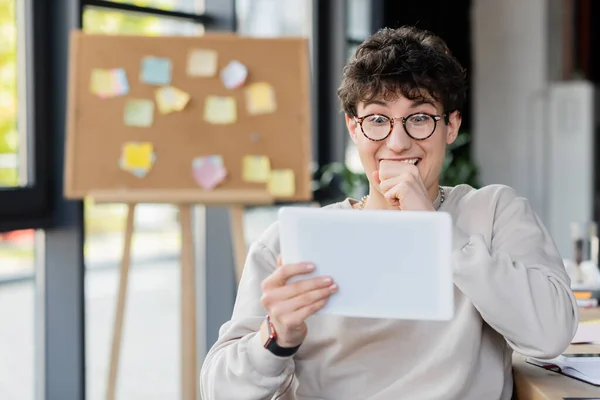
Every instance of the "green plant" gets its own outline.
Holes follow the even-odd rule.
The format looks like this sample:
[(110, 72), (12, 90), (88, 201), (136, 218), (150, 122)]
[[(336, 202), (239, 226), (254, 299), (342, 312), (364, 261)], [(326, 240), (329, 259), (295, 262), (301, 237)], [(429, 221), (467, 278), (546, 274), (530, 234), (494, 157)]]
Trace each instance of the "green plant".
[(471, 135), (466, 132), (460, 132), (454, 142), (447, 146), (446, 157), (445, 157), (440, 176), (440, 184), (447, 186), (455, 186), (461, 184), (467, 184), (475, 187), (479, 187), (478, 178), (478, 169), (472, 160), (470, 154), (470, 149)]
[[(368, 192), (368, 179), (364, 173), (350, 170), (345, 163), (335, 162), (323, 166), (319, 171), (319, 175), (315, 182), (315, 190), (319, 195), (321, 202), (327, 203), (339, 200), (346, 197), (360, 198)], [(469, 145), (471, 141), (471, 135), (466, 132), (460, 132), (454, 142), (447, 147), (447, 151), (440, 175), (440, 184), (447, 186), (455, 186), (461, 184), (468, 184), (474, 187), (478, 187), (478, 169), (471, 159)]]
[[(349, 169), (345, 163), (339, 162), (336, 162), (323, 166), (320, 171), (320, 177), (316, 183), (317, 190), (324, 192), (330, 192), (324, 197), (332, 197), (334, 201), (344, 197), (350, 197), (359, 198), (365, 195), (368, 191), (369, 182), (366, 176), (363, 172), (355, 172)], [(333, 193), (331, 189), (337, 185), (339, 189), (338, 193)]]

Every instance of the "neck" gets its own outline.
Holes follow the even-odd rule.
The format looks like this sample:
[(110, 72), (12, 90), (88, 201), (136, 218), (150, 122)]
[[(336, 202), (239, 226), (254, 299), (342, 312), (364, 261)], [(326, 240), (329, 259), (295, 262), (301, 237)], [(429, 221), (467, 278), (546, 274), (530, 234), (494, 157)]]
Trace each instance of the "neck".
[[(369, 190), (368, 200), (365, 205), (365, 209), (384, 210), (398, 210), (398, 207), (391, 206), (384, 197), (377, 189), (370, 185)], [(437, 183), (431, 186), (428, 190), (428, 195), (433, 204), (439, 193), (439, 187)]]

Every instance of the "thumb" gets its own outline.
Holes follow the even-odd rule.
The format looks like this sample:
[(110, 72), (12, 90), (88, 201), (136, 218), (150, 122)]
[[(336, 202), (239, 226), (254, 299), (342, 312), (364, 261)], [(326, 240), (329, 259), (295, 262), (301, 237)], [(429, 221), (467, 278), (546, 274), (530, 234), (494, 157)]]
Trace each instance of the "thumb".
[(379, 171), (375, 170), (377, 171), (373, 171), (372, 176), (374, 180), (377, 184), (380, 184), (381, 182), (379, 176)]
[(282, 266), (282, 259), (280, 255), (277, 259), (277, 265), (278, 267)]

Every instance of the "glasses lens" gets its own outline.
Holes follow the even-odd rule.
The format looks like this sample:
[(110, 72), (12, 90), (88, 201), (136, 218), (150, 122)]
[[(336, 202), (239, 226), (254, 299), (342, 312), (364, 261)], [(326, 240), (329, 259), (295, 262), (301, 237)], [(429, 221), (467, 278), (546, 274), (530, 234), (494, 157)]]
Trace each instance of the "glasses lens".
[(380, 140), (385, 138), (390, 133), (391, 123), (389, 118), (385, 116), (381, 115), (372, 115), (365, 118), (362, 123), (362, 128), (365, 135), (371, 139), (376, 140)]
[(417, 139), (422, 139), (426, 138), (432, 134), (436, 126), (435, 121), (432, 117), (426, 114), (415, 114), (409, 118), (406, 122), (406, 128), (409, 134), (413, 137)]

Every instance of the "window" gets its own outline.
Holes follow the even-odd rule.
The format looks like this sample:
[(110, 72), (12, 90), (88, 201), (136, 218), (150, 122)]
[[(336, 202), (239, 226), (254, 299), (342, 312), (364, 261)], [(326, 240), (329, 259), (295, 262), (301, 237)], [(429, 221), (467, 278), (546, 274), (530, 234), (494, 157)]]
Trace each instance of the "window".
[(22, 38), (17, 32), (16, 4), (14, 0), (3, 0), (0, 4), (0, 34), (3, 39), (0, 43), (0, 187), (7, 187), (22, 186), (27, 184), (26, 175), (19, 167), (18, 157), (20, 144), (24, 145), (20, 140), (17, 121), (19, 109), (18, 104), (18, 89), (17, 74), (19, 61), (17, 57), (17, 37)]
[[(180, 267), (179, 263), (180, 233), (177, 207), (169, 205), (140, 204), (136, 208), (132, 255), (118, 374), (116, 397), (126, 399), (149, 398), (173, 399), (180, 397), (180, 361), (179, 357), (180, 323)], [(124, 204), (95, 204), (86, 200), (85, 207), (86, 313), (86, 364), (87, 398), (93, 400), (106, 398), (106, 387), (119, 278), (120, 257), (127, 209)], [(200, 18), (191, 16), (180, 18), (168, 18), (151, 10), (133, 12), (125, 10), (96, 6), (102, 2), (86, 1), (90, 5), (83, 8), (83, 30), (88, 33), (105, 34), (131, 34), (152, 36), (165, 35), (200, 35), (204, 33), (204, 25), (192, 22)], [(194, 0), (142, 0), (117, 2), (160, 8), (166, 10), (183, 10), (190, 12), (202, 8), (202, 2)]]
[(50, 219), (47, 188), (44, 172), (46, 168), (45, 162), (44, 129), (48, 123), (47, 114), (44, 110), (34, 113), (32, 109), (34, 94), (43, 90), (43, 78), (35, 82), (33, 76), (42, 70), (35, 65), (43, 65), (43, 38), (33, 46), (34, 22), (31, 17), (35, 11), (33, 1), (0, 0), (0, 34), (2, 38), (0, 42), (0, 231), (24, 228), (39, 228)]
[(370, 27), (372, 2), (369, 0), (349, 0), (347, 4), (347, 16), (346, 33), (349, 44), (357, 44), (365, 40), (371, 33), (371, 25)]
[(34, 353), (35, 285), (32, 278), (34, 269), (34, 251), (35, 245), (34, 232), (30, 230), (0, 233), (0, 322), (0, 353), (2, 357), (0, 361), (0, 399), (17, 399), (34, 400), (35, 382)]
[[(371, 33), (371, 1), (363, 0), (349, 0), (347, 4), (347, 22), (346, 26), (347, 50), (347, 58), (352, 57), (357, 48)], [(347, 168), (354, 172), (362, 172), (363, 168), (355, 145), (353, 141), (349, 140), (346, 143), (345, 161)]]
[(145, 15), (137, 13), (128, 13), (121, 11), (107, 10), (89, 7), (83, 10), (83, 24), (84, 30), (88, 33), (117, 34), (141, 34), (149, 36), (170, 35), (201, 35), (204, 31), (203, 26), (192, 22), (168, 19), (149, 15)]
[(35, 230), (6, 231), (15, 228), (39, 227), (39, 221), (35, 221), (44, 213), (42, 188), (43, 177), (35, 174), (35, 149), (33, 145), (33, 126), (29, 123), (28, 90), (32, 89), (27, 56), (31, 48), (29, 39), (32, 33), (27, 24), (27, 14), (33, 11), (28, 7), (31, 3), (20, 0), (0, 0), (0, 88), (0, 222), (0, 291), (0, 353), (2, 357), (0, 364), (0, 398), (16, 398), (26, 400), (33, 400), (35, 391), (34, 345), (35, 287), (33, 279), (35, 251)]
[(236, 12), (238, 19), (238, 33), (251, 36), (270, 37), (300, 36), (307, 37), (311, 37), (312, 25), (312, 15), (311, 2), (304, 0), (236, 0)]
[(176, 11), (193, 14), (202, 14), (204, 11), (204, 0), (129, 0), (110, 0), (106, 1), (86, 1), (85, 3), (92, 5), (100, 5), (106, 8), (112, 6), (106, 3), (114, 3), (126, 5), (130, 5), (136, 7), (151, 8), (168, 11)]

